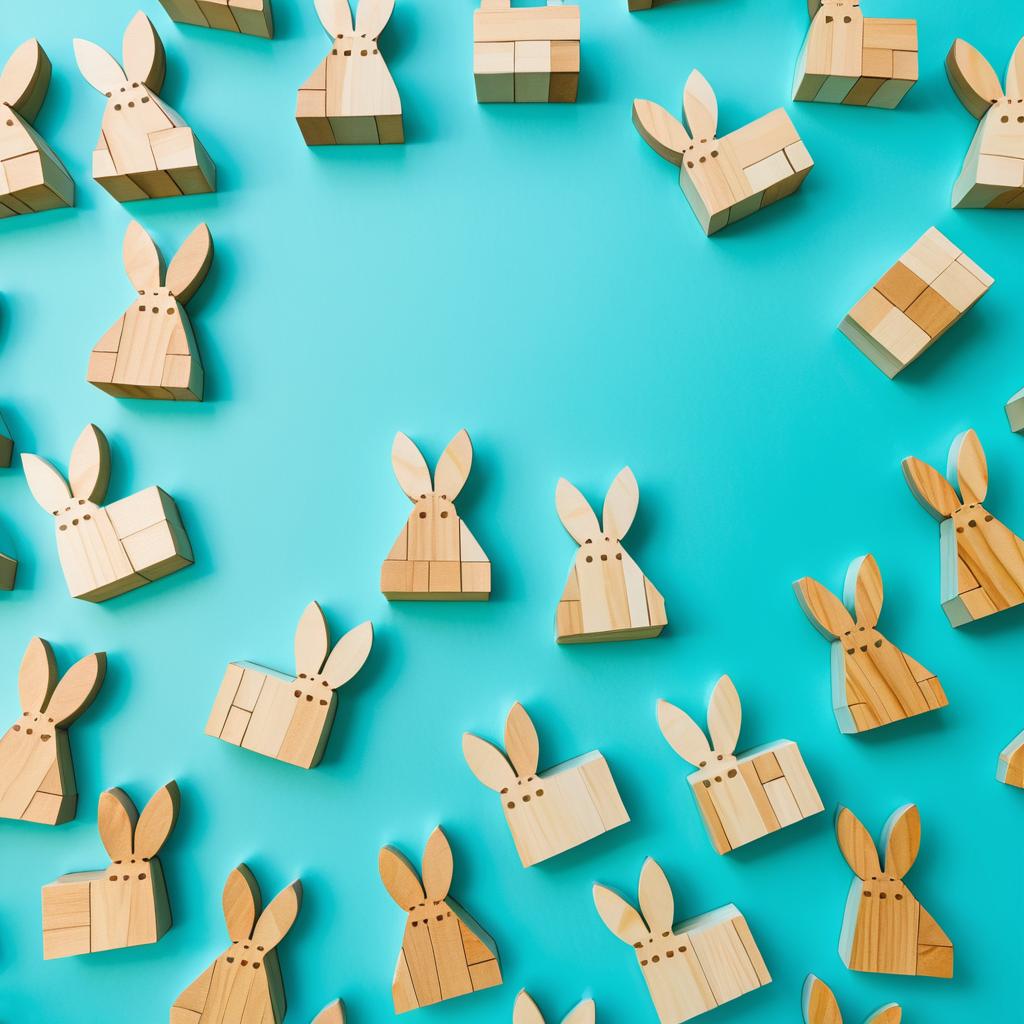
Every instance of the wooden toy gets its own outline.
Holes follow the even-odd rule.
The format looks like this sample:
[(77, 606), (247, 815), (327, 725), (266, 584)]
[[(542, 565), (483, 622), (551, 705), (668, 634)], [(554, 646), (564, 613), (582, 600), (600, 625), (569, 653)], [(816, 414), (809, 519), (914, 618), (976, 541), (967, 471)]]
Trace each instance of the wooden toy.
[(795, 742), (781, 739), (738, 756), (734, 753), (741, 727), (741, 703), (730, 677), (723, 675), (715, 686), (708, 707), (708, 727), (712, 743), (695, 721), (678, 707), (662, 699), (657, 704), (657, 721), (664, 737), (679, 756), (697, 768), (687, 779), (715, 851), (722, 854), (823, 811), (823, 805)]
[(529, 7), (513, 7), (512, 0), (481, 0), (481, 7), (474, 12), (474, 75), (478, 102), (576, 102), (580, 64), (580, 10), (578, 6), (563, 4), (561, 0), (547, 0), (547, 6)]
[(159, 487), (152, 486), (108, 505), (101, 505), (108, 486), (110, 470), (110, 454), (107, 439), (97, 426), (89, 423), (75, 443), (70, 460), (68, 481), (48, 462), (33, 454), (22, 454), (22, 462), (29, 488), (38, 503), (55, 518), (58, 553), (71, 596), (94, 602), (104, 601), (162, 578), (193, 563), (192, 550), (174, 500)]
[(680, 186), (707, 236), (797, 191), (814, 163), (786, 112), (780, 108), (721, 138), (717, 138), (718, 110), (715, 93), (699, 71), (693, 70), (684, 87), (683, 108), (690, 133), (681, 122), (656, 103), (638, 99), (633, 103), (633, 122), (642, 138), (663, 158), (680, 167)]
[(1024, 732), (1022, 730), (1000, 754), (997, 769), (997, 779), (1005, 784), (1024, 789)]
[(679, 1024), (771, 982), (771, 978), (743, 915), (731, 904), (674, 925), (674, 899), (667, 878), (658, 863), (649, 857), (644, 864), (639, 880), (639, 912), (618, 894), (599, 884), (593, 887), (594, 903), (608, 930), (634, 948), (660, 1024)]
[[(842, 1015), (834, 995), (829, 987), (811, 973), (806, 977), (802, 995), (802, 1005), (805, 1024), (843, 1024)], [(902, 1010), (898, 1004), (890, 1003), (873, 1013), (864, 1024), (901, 1024)]]
[(171, 19), (179, 23), (224, 30), (269, 39), (273, 37), (274, 31), (271, 0), (159, 0)]
[(293, 925), (301, 906), (302, 884), (296, 880), (279, 892), (260, 914), (261, 896), (257, 881), (244, 862), (230, 872), (223, 891), (222, 906), (231, 945), (191, 984), (178, 996), (170, 1012), (170, 1024), (280, 1024), (286, 1013), (286, 996), (276, 948)]
[(508, 713), (505, 728), (505, 752), (471, 733), (463, 733), (463, 752), (470, 769), (483, 784), (500, 793), (506, 819), (523, 866), (528, 867), (580, 845), (630, 821), (606, 761), (600, 751), (594, 751), (538, 773), (539, 740), (531, 718), (518, 701)]
[(164, 81), (166, 62), (164, 46), (148, 18), (139, 10), (128, 25), (123, 40), (123, 67), (106, 51), (90, 41), (74, 39), (74, 49), (78, 66), (86, 80), (107, 99), (99, 140), (93, 155), (93, 178), (120, 202), (144, 199), (214, 192), (216, 168), (192, 129), (158, 96)]
[(1012, 431), (1019, 433), (1024, 433), (1024, 388), (1015, 393), (1005, 406), (1005, 411)]
[(31, 126), (43, 102), (50, 83), (52, 64), (35, 38), (27, 40), (16, 48), (0, 73), (0, 218), (66, 207), (74, 206), (74, 183), (61, 161)]
[(916, 242), (850, 310), (838, 327), (888, 378), (893, 378), (935, 342), (985, 294), (995, 281), (933, 226)]
[[(793, 583), (797, 598), (812, 624), (831, 642), (831, 680), (833, 709), (841, 732), (849, 734), (862, 732), (947, 706), (948, 701), (938, 677), (889, 641), (876, 628), (883, 601), (883, 583), (876, 560), (869, 554), (852, 561), (846, 577), (844, 603), (813, 578), (805, 577)], [(847, 606), (853, 607), (855, 616), (851, 616)]]
[(667, 622), (664, 599), (625, 550), (621, 542), (633, 522), (639, 502), (639, 488), (631, 469), (625, 466), (612, 482), (605, 497), (600, 525), (591, 506), (576, 487), (562, 477), (556, 486), (556, 510), (563, 525), (579, 546), (564, 590), (556, 610), (555, 633), (557, 643), (581, 643), (643, 639), (659, 636)]
[(335, 1000), (327, 1006), (317, 1015), (311, 1024), (345, 1024), (346, 1018), (344, 1006), (341, 1000)]
[(988, 485), (987, 463), (980, 441), (972, 429), (955, 438), (949, 454), (949, 471), (951, 476), (955, 465), (959, 493), (931, 466), (913, 457), (904, 458), (902, 465), (905, 477), (915, 497), (940, 523), (942, 606), (954, 628), (1024, 602), (1024, 542), (983, 507)]
[(432, 483), (430, 471), (420, 451), (404, 433), (397, 433), (392, 446), (392, 464), (399, 485), (413, 503), (413, 510), (382, 567), (381, 590), (389, 600), (488, 600), (491, 587), (491, 563), (455, 509), (454, 501), (463, 488), (470, 471), (473, 453), (468, 433), (461, 429), (446, 447), (437, 464)]
[(93, 348), (86, 377), (88, 382), (115, 397), (202, 401), (205, 374), (185, 306), (204, 281), (212, 262), (213, 248), (209, 230), (205, 222), (196, 227), (177, 251), (165, 275), (161, 256), (150, 235), (134, 220), (126, 230), (123, 246), (124, 267), (139, 296)]
[(401, 102), (396, 86), (380, 51), (378, 38), (390, 19), (395, 0), (358, 0), (354, 28), (348, 0), (315, 0), (317, 13), (331, 40), (331, 51), (298, 92), (296, 120), (307, 145), (375, 144), (405, 143)]
[(14, 589), (16, 578), (18, 564), (17, 560), (1, 553), (0, 554), (0, 591), (10, 591)]
[(953, 188), (952, 205), (956, 208), (997, 208), (1024, 209), (1024, 94), (1024, 39), (1018, 42), (1007, 71), (1005, 93), (991, 64), (972, 46), (962, 39), (956, 39), (948, 52), (945, 63), (948, 77), (955, 92), (965, 107), (980, 123), (958, 179)]
[(448, 895), (453, 872), (452, 852), (444, 832), (438, 826), (430, 835), (424, 853), (421, 878), (407, 859), (391, 846), (382, 847), (379, 857), (379, 870), (383, 884), (393, 899), (408, 915), (392, 986), (395, 1013), (399, 1014), (501, 984), (502, 978), (495, 943), (466, 912)]
[[(522, 988), (517, 996), (513, 1010), (512, 1024), (546, 1024), (544, 1016), (526, 990)], [(562, 1024), (595, 1024), (596, 1018), (596, 1007), (593, 999), (587, 999), (582, 1001), (562, 1020)]]
[(157, 790), (139, 816), (131, 799), (120, 789), (110, 789), (100, 795), (97, 827), (111, 863), (105, 870), (69, 873), (42, 888), (43, 957), (50, 959), (155, 943), (172, 927), (171, 911), (158, 853), (172, 831), (177, 819), (181, 794), (173, 780)]
[(885, 850), (884, 870), (880, 863), (875, 843), (862, 824), (848, 808), (840, 807), (836, 821), (836, 830), (840, 849), (855, 875), (846, 904), (839, 947), (840, 956), (848, 969), (865, 972), (950, 978), (953, 974), (953, 946), (943, 931), (902, 881), (918, 855), (921, 833), (919, 812), (914, 804), (908, 804), (896, 810), (885, 824), (882, 839)]
[(793, 100), (820, 102), (891, 109), (896, 107), (918, 79), (918, 46), (917, 23), (914, 19), (864, 18), (859, 0), (807, 0), (811, 24), (799, 56), (793, 91)]
[(75, 818), (78, 798), (68, 728), (93, 702), (105, 676), (107, 655), (101, 652), (91, 654), (76, 662), (58, 681), (55, 656), (49, 642), (36, 636), (29, 642), (20, 667), (18, 683), (22, 714), (0, 739), (0, 817), (52, 825), (60, 824)]
[(368, 620), (348, 632), (331, 648), (328, 624), (319, 605), (314, 600), (304, 609), (295, 633), (296, 674), (291, 676), (247, 662), (230, 662), (206, 726), (206, 734), (266, 756), (308, 769), (316, 766), (321, 761), (336, 714), (338, 688), (355, 676), (368, 657), (373, 639), (372, 625)]
[(1, 414), (0, 417), (0, 468), (9, 468), (11, 464), (13, 453), (13, 440)]

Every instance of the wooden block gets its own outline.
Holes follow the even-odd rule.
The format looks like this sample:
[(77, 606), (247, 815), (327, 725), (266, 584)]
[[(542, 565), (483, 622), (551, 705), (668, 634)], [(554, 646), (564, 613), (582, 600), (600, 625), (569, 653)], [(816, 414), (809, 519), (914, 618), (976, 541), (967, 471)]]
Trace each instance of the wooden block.
[(18, 563), (17, 560), (0, 553), (0, 590), (5, 591), (13, 590), (15, 583)]
[[(852, 970), (875, 973), (946, 977), (952, 977), (952, 944), (904, 883), (903, 878), (915, 861), (920, 847), (921, 830), (919, 813), (915, 805), (909, 804), (895, 811), (886, 824), (881, 838), (885, 849), (884, 866), (880, 861), (874, 841), (857, 817), (846, 808), (840, 807), (836, 821), (837, 838), (842, 853), (857, 877), (853, 880), (843, 922), (839, 951), (844, 964)], [(945, 953), (932, 959), (920, 953), (921, 946), (932, 948), (942, 947)]]
[(500, 794), (506, 819), (523, 866), (528, 867), (583, 844), (629, 820), (606, 762), (600, 752), (595, 751), (542, 772), (538, 771), (539, 743), (535, 728), (523, 705), (515, 703), (505, 721), (505, 751), (470, 733), (464, 733), (462, 742), (463, 752), (469, 767), (482, 783)]
[(514, 80), (515, 62), (515, 42), (482, 42), (474, 43), (474, 76), (478, 102), (515, 102)]
[(0, 417), (0, 468), (6, 468), (10, 467), (13, 454), (13, 441), (9, 431), (3, 420), (2, 414)]
[[(512, 1024), (546, 1024), (545, 1019), (540, 1010), (524, 988), (518, 994), (513, 1009)], [(596, 1018), (596, 1007), (592, 998), (580, 1002), (562, 1021), (562, 1024), (595, 1024)]]
[(1019, 433), (1024, 432), (1024, 388), (1013, 395), (1005, 405), (1005, 410), (1011, 430)]
[(729, 905), (674, 925), (674, 899), (667, 879), (657, 862), (648, 857), (640, 874), (639, 911), (619, 895), (601, 884), (593, 887), (595, 906), (608, 929), (622, 941), (634, 948), (660, 1024), (680, 1024), (772, 981), (744, 919), (736, 907)]
[[(721, 676), (713, 691), (708, 706), (708, 725), (711, 741), (691, 717), (668, 701), (658, 700), (657, 717), (662, 734), (678, 755), (698, 769), (687, 777), (713, 846), (721, 855), (824, 809), (795, 743), (784, 739), (737, 756), (735, 752), (741, 726), (741, 706), (738, 692), (728, 676)], [(780, 783), (785, 783), (791, 794), (786, 802)]]
[(1019, 788), (1024, 788), (1024, 731), (1021, 731), (1000, 754), (997, 769), (997, 780), (1006, 784)]
[(502, 984), (502, 978), (494, 942), (449, 895), (453, 872), (452, 852), (444, 832), (438, 826), (427, 840), (420, 874), (401, 853), (389, 846), (382, 847), (379, 857), (379, 871), (386, 890), (407, 915), (406, 923), (392, 988), (396, 1013), (401, 1013)]
[(929, 287), (922, 294), (907, 310), (907, 316), (925, 332), (933, 341), (944, 333), (959, 317), (958, 311), (936, 291)]
[[(835, 997), (827, 985), (811, 973), (805, 980), (802, 995), (802, 1004), (804, 1024), (843, 1024), (843, 1018)], [(865, 1024), (900, 1024), (902, 1013), (899, 1004), (889, 1003), (871, 1015)]]
[(924, 281), (915, 274), (902, 261), (897, 261), (879, 280), (873, 288), (899, 310), (904, 311), (923, 293), (928, 286)]
[(172, 20), (181, 23), (242, 33), (269, 39), (273, 37), (273, 23), (271, 0), (193, 0), (159, 0)]

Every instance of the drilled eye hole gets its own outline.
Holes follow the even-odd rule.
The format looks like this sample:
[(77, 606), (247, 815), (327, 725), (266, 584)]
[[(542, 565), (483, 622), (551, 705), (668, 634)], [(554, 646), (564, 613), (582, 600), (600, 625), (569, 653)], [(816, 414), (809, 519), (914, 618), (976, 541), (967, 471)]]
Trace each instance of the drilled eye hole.
[(1010, 119), (1008, 115), (1003, 115), (1001, 118), (1001, 122), (1004, 123), (1008, 123)]
[(874, 644), (875, 648), (879, 648), (883, 646), (883, 642), (881, 639), (877, 639)]
[(606, 561), (609, 559), (608, 558), (607, 554), (603, 554), (600, 556), (602, 561)]
[(702, 768), (706, 767), (707, 762), (705, 761), (701, 761), (698, 767)]
[(297, 690), (294, 691), (294, 696), (298, 699), (301, 695), (301, 691)]
[(706, 788), (710, 788), (711, 784), (710, 780), (704, 780), (702, 785)]
[(687, 161), (687, 167), (693, 169), (694, 165), (693, 161)]
[(826, 24), (831, 24), (834, 20), (832, 16), (826, 16), (825, 20)]
[(736, 777), (737, 773), (737, 769), (730, 769), (727, 775), (728, 778), (732, 778)]
[(850, 23), (852, 20), (850, 16), (844, 16), (844, 23)]
[(586, 556), (586, 561), (587, 563), (591, 563), (593, 562), (593, 558), (590, 554)]
[(957, 526), (959, 527), (956, 527), (956, 532), (959, 533), (963, 533), (965, 528), (961, 526)]
[(448, 512), (447, 510), (440, 512), (440, 518), (444, 519), (448, 517)]
[(419, 514), (419, 518), (424, 519), (425, 519), (427, 515), (425, 511), (421, 511)]
[(986, 522), (990, 522), (993, 520), (993, 516), (990, 514), (986, 514), (984, 521)]
[(850, 647), (846, 649), (846, 653), (852, 655), (855, 653), (855, 647)]

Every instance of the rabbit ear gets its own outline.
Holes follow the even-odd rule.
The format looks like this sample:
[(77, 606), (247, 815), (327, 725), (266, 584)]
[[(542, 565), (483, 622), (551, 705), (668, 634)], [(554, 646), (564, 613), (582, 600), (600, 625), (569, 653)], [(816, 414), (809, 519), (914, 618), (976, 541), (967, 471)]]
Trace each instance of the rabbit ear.
[(980, 52), (964, 40), (957, 38), (946, 55), (945, 63), (948, 79), (956, 94), (968, 111), (975, 117), (981, 119), (993, 104), (1004, 96), (997, 74)]
[(1006, 94), (1008, 98), (1016, 100), (1024, 100), (1024, 36), (1018, 43), (1011, 57), (1006, 78)]
[(183, 242), (172, 259), (167, 272), (166, 283), (168, 290), (182, 304), (186, 304), (193, 296), (205, 279), (212, 263), (213, 253), (212, 237), (206, 223), (200, 223)]
[(640, 876), (638, 894), (640, 909), (651, 933), (659, 934), (671, 931), (674, 921), (674, 899), (670, 885), (660, 865), (652, 858), (646, 858)]
[(53, 693), (46, 707), (46, 714), (53, 719), (56, 727), (65, 727), (79, 717), (95, 698), (105, 677), (106, 665), (106, 654), (102, 652), (87, 655), (71, 666), (61, 679)]
[(297, 674), (309, 677), (319, 675), (326, 659), (330, 646), (330, 639), (328, 626), (322, 610), (316, 601), (312, 601), (306, 607), (301, 615), (295, 632), (294, 645), (296, 670)]
[(324, 665), (322, 673), (332, 689), (337, 689), (346, 683), (358, 673), (369, 656), (373, 640), (373, 629), (371, 621), (365, 621), (344, 634), (334, 646)]
[(0, 73), (0, 105), (5, 103), (29, 122), (33, 121), (41, 106), (50, 82), (52, 66), (44, 51), (36, 39), (32, 38), (23, 42), (16, 48)]
[(293, 926), (301, 906), (302, 886), (300, 880), (295, 880), (279, 892), (260, 914), (252, 934), (252, 942), (269, 950), (275, 948)]
[(562, 477), (556, 487), (556, 510), (563, 525), (578, 544), (582, 545), (588, 540), (599, 536), (601, 532), (597, 518), (589, 504), (578, 489)]
[(126, 230), (123, 242), (123, 261), (128, 278), (137, 291), (156, 289), (161, 286), (163, 274), (163, 265), (161, 256), (152, 238), (137, 221), (132, 220)]
[(635, 517), (639, 500), (639, 488), (632, 470), (627, 466), (620, 471), (609, 488), (604, 501), (602, 516), (602, 527), (605, 533), (614, 540), (619, 541), (626, 535)]
[(822, 0), (807, 0), (808, 11), (809, 17), (813, 20), (820, 9), (822, 5)]
[(674, 705), (660, 698), (657, 704), (657, 720), (663, 735), (675, 752), (682, 758), (696, 767), (707, 761), (711, 753), (711, 748), (706, 735), (690, 716)]
[(222, 906), (229, 937), (236, 942), (248, 941), (252, 936), (261, 903), (261, 898), (258, 883), (247, 865), (242, 863), (230, 872), (225, 884), (222, 895)]
[(434, 489), (437, 493), (453, 502), (462, 489), (468, 477), (471, 468), (473, 455), (471, 442), (468, 434), (464, 428), (458, 432), (445, 449), (439, 460), (434, 473)]
[(841, 1012), (835, 997), (830, 988), (813, 974), (809, 974), (805, 981), (802, 994), (802, 1007), (805, 1024), (843, 1024)]
[(950, 451), (949, 460), (955, 467), (960, 495), (964, 504), (981, 503), (985, 500), (988, 487), (988, 474), (986, 458), (979, 439), (975, 431), (971, 429), (959, 435), (954, 441)]
[(677, 166), (681, 166), (684, 153), (691, 141), (682, 123), (661, 106), (649, 100), (634, 99), (632, 120), (639, 134), (658, 155)]
[(343, 1004), (340, 999), (334, 1001), (326, 1006), (320, 1012), (312, 1022), (312, 1024), (345, 1024), (346, 1018)]
[(154, 92), (159, 93), (164, 81), (166, 66), (165, 51), (161, 40), (147, 16), (140, 10), (133, 17), (126, 29), (123, 38), (123, 63), (125, 74), (129, 80), (140, 82)]
[(22, 711), (32, 714), (43, 712), (53, 692), (57, 677), (55, 657), (51, 645), (42, 638), (33, 637), (28, 644), (20, 666), (18, 679), (19, 697)]
[(606, 887), (596, 883), (593, 887), (593, 897), (596, 909), (608, 929), (622, 941), (631, 946), (637, 945), (647, 939), (650, 933), (639, 912), (619, 895)]
[(851, 868), (862, 880), (882, 874), (875, 843), (863, 825), (849, 809), (839, 806), (836, 823), (837, 840), (844, 857)]
[(909, 870), (918, 856), (921, 837), (921, 829), (920, 814), (915, 804), (908, 804), (896, 810), (888, 820), (883, 830), (882, 840), (885, 851), (885, 872), (898, 879), (903, 877)]
[(716, 136), (718, 116), (718, 110), (716, 96), (711, 86), (698, 70), (693, 69), (684, 87), (683, 106), (690, 134), (694, 141), (709, 141)]
[(512, 1024), (545, 1024), (544, 1018), (536, 1004), (524, 988), (518, 993), (513, 1007)]
[(387, 24), (393, 12), (395, 0), (359, 0), (356, 17), (356, 33), (365, 34), (372, 39), (376, 39)]
[(922, 506), (936, 519), (940, 521), (950, 517), (962, 504), (949, 482), (931, 466), (914, 457), (906, 457), (902, 463), (903, 473), (912, 492)]
[(394, 901), (403, 909), (408, 911), (424, 901), (426, 897), (418, 875), (408, 859), (393, 847), (385, 846), (380, 850), (378, 864), (381, 880)]
[(106, 51), (96, 44), (86, 40), (76, 38), (72, 41), (77, 64), (82, 75), (93, 88), (108, 97), (119, 88), (127, 84), (127, 79), (125, 73), (115, 59)]
[(352, 35), (354, 30), (348, 0), (315, 0), (315, 8), (323, 26), (330, 36)]
[(794, 582), (793, 586), (799, 603), (807, 616), (820, 633), (830, 640), (834, 640), (842, 634), (855, 629), (855, 623), (848, 610), (833, 593), (811, 577), (805, 577)]
[(393, 470), (401, 488), (414, 503), (433, 492), (429, 469), (420, 451), (407, 435), (398, 431), (393, 442), (392, 453)]
[(562, 1024), (596, 1024), (596, 1008), (594, 1000), (588, 999), (579, 1003), (564, 1019)]
[(869, 554), (854, 561), (849, 567), (845, 587), (845, 600), (854, 606), (857, 625), (873, 629), (877, 624), (882, 606), (884, 594), (881, 572), (873, 555)]
[(71, 499), (71, 492), (63, 476), (47, 461), (33, 454), (21, 454), (22, 465), (29, 488), (36, 501), (44, 510), (55, 515), (69, 504)]
[(505, 792), (516, 784), (516, 775), (504, 754), (490, 743), (468, 732), (463, 734), (462, 744), (464, 756), (471, 770), (480, 782), (498, 792)]
[(453, 857), (449, 841), (439, 825), (433, 831), (427, 841), (422, 862), (422, 873), (423, 889), (427, 898), (436, 902), (443, 901), (448, 896), (453, 876)]
[(137, 857), (150, 858), (155, 857), (168, 838), (177, 821), (180, 805), (180, 791), (175, 781), (171, 780), (157, 791), (149, 801), (139, 817), (135, 832), (134, 852)]
[(869, 1017), (865, 1024), (900, 1024), (902, 1017), (902, 1010), (899, 1004), (891, 1003), (881, 1008)]
[(741, 727), (741, 703), (737, 690), (728, 675), (722, 675), (716, 685), (709, 700), (708, 719), (708, 727), (714, 750), (723, 754), (732, 754), (737, 744)]
[(504, 737), (506, 753), (519, 778), (526, 778), (536, 775), (539, 761), (539, 740), (531, 718), (520, 703), (516, 702), (510, 710), (506, 721)]
[(93, 424), (88, 424), (76, 441), (71, 453), (68, 478), (72, 495), (76, 498), (97, 503), (101, 503), (109, 485), (110, 467), (110, 454), (108, 441), (102, 431)]
[(98, 828), (101, 840), (110, 858), (114, 862), (131, 858), (134, 844), (134, 832), (138, 816), (135, 806), (126, 793), (118, 788), (113, 788), (101, 793), (98, 808)]

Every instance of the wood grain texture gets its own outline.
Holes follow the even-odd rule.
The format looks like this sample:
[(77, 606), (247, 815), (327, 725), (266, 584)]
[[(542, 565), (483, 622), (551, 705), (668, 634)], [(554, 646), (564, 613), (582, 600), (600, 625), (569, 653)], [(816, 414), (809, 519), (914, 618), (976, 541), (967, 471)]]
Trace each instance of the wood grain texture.
[[(809, 974), (805, 980), (802, 995), (802, 1010), (805, 1024), (843, 1024), (843, 1017), (836, 999), (830, 988), (813, 974)], [(899, 1004), (891, 1003), (875, 1011), (864, 1024), (901, 1024), (902, 1012)]]
[(997, 777), (998, 781), (1017, 788), (1024, 788), (1024, 731), (1022, 731), (1002, 750), (999, 756), (997, 768)]
[(275, 35), (271, 0), (159, 0), (167, 13), (177, 23), (217, 29), (269, 39)]

